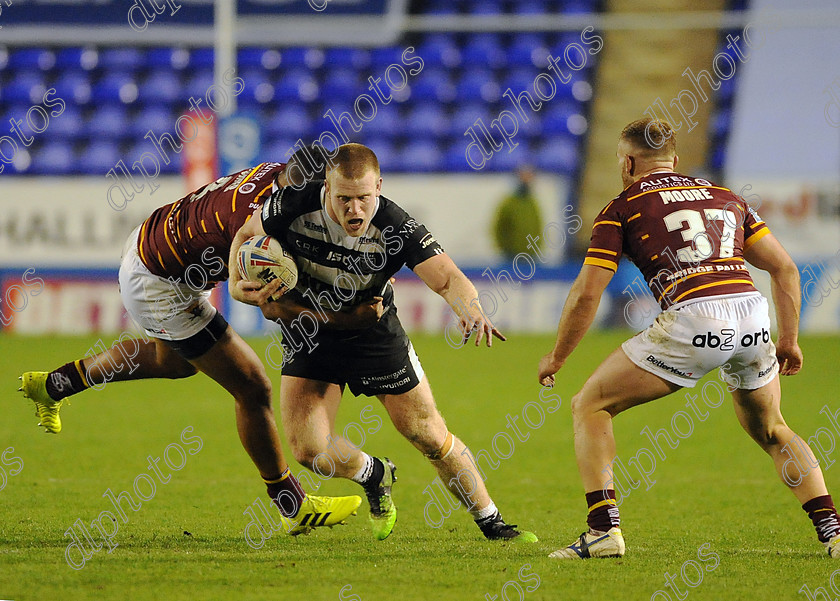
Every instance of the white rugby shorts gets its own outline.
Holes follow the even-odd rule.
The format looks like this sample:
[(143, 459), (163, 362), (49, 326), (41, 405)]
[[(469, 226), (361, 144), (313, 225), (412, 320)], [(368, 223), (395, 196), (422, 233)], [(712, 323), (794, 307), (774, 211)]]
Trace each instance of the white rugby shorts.
[(722, 378), (730, 387), (751, 390), (759, 388), (772, 381), (778, 371), (775, 346), (771, 338), (768, 302), (759, 292), (751, 292), (696, 300), (663, 311), (651, 326), (622, 344), (622, 348), (630, 360), (641, 368), (679, 386), (694, 387), (698, 380), (714, 369), (720, 367)]
[(124, 247), (119, 272), (119, 284), (122, 301), (131, 318), (150, 336), (165, 340), (185, 340), (197, 334), (207, 326), (216, 314), (216, 310), (209, 301), (210, 290), (197, 290), (183, 282), (170, 280), (156, 276), (149, 271), (142, 262), (137, 251), (137, 245), (140, 228), (139, 226), (129, 236)]

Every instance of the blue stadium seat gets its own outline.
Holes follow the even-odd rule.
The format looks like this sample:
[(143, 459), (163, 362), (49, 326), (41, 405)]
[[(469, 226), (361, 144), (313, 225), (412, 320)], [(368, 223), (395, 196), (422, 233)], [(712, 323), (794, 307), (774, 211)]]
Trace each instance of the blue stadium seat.
[(714, 149), (710, 161), (710, 167), (715, 170), (719, 171), (722, 170), (726, 163), (726, 144), (721, 144)]
[(423, 103), (425, 104), (414, 105), (407, 113), (402, 126), (403, 130), (413, 138), (422, 137), (426, 138), (430, 136), (443, 136), (447, 134), (449, 127), (449, 120), (438, 105), (434, 103)]
[(209, 68), (211, 71), (214, 67), (215, 62), (214, 57), (214, 49), (211, 47), (206, 47), (202, 48), (195, 48), (190, 52), (189, 67), (191, 69)]
[(508, 61), (511, 66), (534, 66), (543, 67), (547, 62), (547, 57), (549, 51), (543, 35), (532, 33), (516, 34), (506, 53)]
[(474, 0), (467, 6), (467, 11), (472, 14), (487, 15), (499, 15), (504, 13), (504, 6), (501, 0)]
[(453, 100), (455, 96), (455, 87), (451, 82), (447, 70), (435, 68), (425, 69), (411, 81), (411, 95), (412, 101), (417, 101), (434, 100), (440, 102), (449, 102)]
[(281, 50), (281, 66), (285, 69), (299, 68), (306, 69), (316, 69), (322, 66), (323, 61), (319, 59), (319, 52), (322, 59), (324, 54), (319, 51), (306, 47), (289, 47)]
[(457, 14), (458, 12), (457, 6), (450, 0), (432, 0), (427, 3), (426, 14), (444, 15)]
[(540, 14), (547, 14), (551, 12), (551, 8), (550, 3), (543, 0), (515, 0), (511, 6), (513, 14), (523, 14), (527, 15)]
[[(533, 96), (534, 81), (540, 71), (533, 67), (529, 68), (524, 67), (520, 67), (508, 71), (506, 76), (501, 84), (503, 94), (509, 88), (517, 95), (526, 90)], [(535, 101), (539, 101), (536, 97)]]
[(269, 102), (274, 99), (274, 87), (269, 72), (261, 68), (250, 67), (240, 70), (239, 75), (244, 83), (244, 87), (241, 93), (237, 97), (237, 102), (239, 105), (252, 107)]
[(102, 49), (99, 55), (99, 67), (110, 70), (134, 71), (142, 68), (145, 62), (145, 58), (139, 49), (131, 47), (122, 47), (118, 48), (110, 48)]
[(378, 105), (377, 109), (377, 113), (374, 119), (363, 125), (363, 133), (382, 139), (392, 140), (400, 131), (402, 127), (403, 121), (393, 101), (387, 105)]
[(35, 71), (29, 71), (20, 74), (0, 90), (0, 98), (6, 103), (36, 104), (41, 102), (46, 88), (43, 75)]
[(63, 73), (59, 77), (52, 85), (56, 90), (57, 96), (67, 101), (71, 101), (76, 104), (85, 104), (90, 100), (91, 92), (90, 77), (85, 72), (81, 71), (68, 70)]
[(566, 134), (570, 133), (568, 123), (570, 117), (575, 114), (579, 114), (579, 107), (574, 103), (552, 101), (547, 108), (543, 106), (543, 120), (542, 127), (545, 134)]
[(507, 61), (500, 38), (497, 34), (487, 33), (472, 34), (462, 48), (461, 55), (465, 68), (476, 66), (494, 68), (498, 68), (504, 66)]
[(371, 61), (370, 53), (367, 49), (348, 47), (334, 47), (326, 50), (325, 53), (324, 67), (329, 69), (344, 68), (359, 70), (364, 70), (369, 66)]
[(716, 140), (725, 139), (730, 131), (732, 111), (727, 108), (717, 109), (711, 120), (710, 129), (710, 137)]
[(108, 141), (92, 140), (84, 149), (78, 158), (78, 169), (81, 173), (97, 175), (103, 175), (113, 168), (119, 160), (124, 159), (127, 161), (134, 160), (131, 156), (126, 157), (122, 156), (116, 143)]
[(158, 70), (151, 73), (139, 86), (139, 95), (140, 99), (143, 104), (161, 104), (170, 105), (182, 96), (183, 89), (181, 83), (177, 75), (171, 71)]
[(543, 144), (539, 146), (533, 154), (534, 162), (539, 169), (573, 176), (577, 169), (579, 160), (579, 146), (575, 139), (568, 136), (557, 136), (559, 137), (548, 138)]
[(512, 151), (506, 144), (489, 159), (484, 169), (493, 172), (512, 172), (519, 166), (524, 163), (530, 163), (532, 156), (529, 143), (527, 139), (518, 136), (511, 141), (517, 145)]
[(456, 85), (456, 98), (460, 101), (472, 101), (480, 99), (486, 102), (495, 102), (499, 100), (502, 91), (499, 88), (492, 71), (484, 69), (475, 69), (465, 72), (460, 80)]
[(85, 124), (85, 133), (92, 138), (117, 141), (122, 137), (127, 136), (128, 112), (122, 105), (106, 105), (93, 112)]
[(295, 148), (296, 139), (289, 137), (268, 137), (263, 141), (262, 150), (260, 154), (259, 160), (269, 162), (286, 162), (290, 156), (289, 151), (294, 152)]
[(568, 0), (563, 3), (562, 14), (585, 14), (596, 13), (598, 9), (599, 0)]
[(321, 89), (321, 93), (324, 98), (335, 100), (343, 100), (341, 99), (353, 100), (361, 93), (366, 91), (367, 86), (363, 86), (361, 81), (357, 74), (353, 70), (347, 69), (336, 69), (325, 72), (322, 78)]
[(371, 69), (380, 76), (384, 74), (384, 70), (391, 64), (402, 65), (402, 55), (405, 50), (404, 46), (387, 46), (372, 49), (370, 53)]
[(240, 71), (248, 67), (265, 68), (263, 65), (263, 57), (269, 50), (263, 47), (244, 47), (237, 50), (237, 66)]
[(10, 51), (7, 67), (17, 71), (46, 71), (53, 68), (56, 63), (56, 54), (50, 50), (39, 48), (22, 48)]
[(142, 109), (132, 118), (127, 121), (127, 130), (129, 135), (137, 140), (141, 140), (146, 134), (150, 130), (158, 137), (165, 132), (175, 135), (175, 124), (178, 117), (170, 108), (163, 106), (149, 106)]
[(208, 90), (214, 83), (214, 75), (212, 69), (203, 68), (193, 72), (182, 88), (182, 95), (187, 101), (191, 98), (202, 100), (202, 106), (206, 106), (205, 97)]
[(87, 48), (70, 47), (58, 50), (56, 57), (56, 68), (62, 71), (66, 69), (79, 69), (89, 71), (96, 68), (99, 62), (99, 53), (95, 49)]
[(460, 48), (455, 44), (453, 35), (441, 34), (432, 34), (425, 37), (424, 41), (418, 45), (416, 52), (418, 56), (421, 56), (424, 62), (424, 68), (442, 67), (453, 68), (460, 66), (462, 61)]
[(737, 75), (727, 80), (720, 80), (721, 85), (719, 89), (716, 93), (719, 106), (731, 106), (735, 93)]
[(51, 117), (48, 129), (46, 130), (45, 135), (52, 140), (71, 140), (83, 135), (87, 132), (79, 105), (65, 101), (66, 105), (64, 111), (58, 117)]
[(33, 153), (32, 163), (27, 173), (43, 175), (62, 175), (69, 174), (75, 171), (77, 167), (77, 161), (74, 160), (74, 156), (71, 144), (63, 141), (53, 140), (49, 140)]
[(496, 116), (490, 114), (490, 111), (486, 104), (476, 102), (474, 98), (472, 102), (458, 106), (449, 120), (449, 135), (456, 139), (461, 139), (469, 128), (474, 126), (477, 119), (481, 118), (487, 127), (489, 127), (489, 122)]
[(98, 103), (129, 103), (136, 99), (138, 93), (138, 89), (133, 78), (126, 74), (121, 72), (111, 72), (103, 75), (92, 87), (92, 99)]
[(186, 68), (190, 62), (190, 54), (188, 50), (184, 48), (176, 48), (167, 47), (163, 48), (153, 48), (146, 50), (143, 56), (145, 68), (152, 69), (176, 70), (180, 71)]
[(372, 149), (377, 156), (382, 172), (387, 173), (393, 172), (399, 168), (399, 156), (396, 148), (392, 141), (380, 138), (366, 139), (365, 143)]
[(317, 98), (319, 91), (318, 84), (309, 72), (304, 69), (294, 69), (283, 74), (275, 87), (275, 100), (279, 101), (292, 100), (299, 100), (308, 101)]
[(311, 120), (306, 109), (302, 105), (286, 103), (282, 105), (274, 112), (269, 114), (267, 119), (263, 120), (263, 127), (266, 135), (270, 138), (295, 138), (302, 137), (306, 138), (311, 126)]
[[(168, 144), (164, 144), (163, 149), (166, 154), (165, 160), (153, 144), (147, 140), (140, 140), (129, 147), (127, 151), (121, 155), (127, 167), (132, 168), (134, 162), (139, 160), (143, 153), (147, 152), (153, 155), (160, 166), (161, 175), (168, 174), (180, 174), (183, 163), (183, 150), (180, 152), (174, 152)], [(153, 174), (154, 172), (154, 165), (147, 158), (144, 162), (145, 167)], [(142, 176), (138, 176), (138, 169), (132, 169), (132, 173), (136, 179), (142, 180)], [(181, 143), (176, 137), (177, 142)]]
[(396, 164), (394, 170), (404, 172), (429, 172), (441, 170), (444, 164), (443, 155), (438, 144), (427, 140), (418, 140), (416, 141), (411, 141), (402, 147), (397, 156)]

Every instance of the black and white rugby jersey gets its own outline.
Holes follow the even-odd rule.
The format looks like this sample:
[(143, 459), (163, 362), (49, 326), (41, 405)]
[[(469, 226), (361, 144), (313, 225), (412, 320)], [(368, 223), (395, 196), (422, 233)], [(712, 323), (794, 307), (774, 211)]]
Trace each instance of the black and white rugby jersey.
[(309, 182), (300, 191), (290, 187), (281, 188), (263, 204), (262, 225), (267, 234), (277, 239), (296, 258), (299, 274), (296, 288), (288, 293), (291, 299), (307, 306), (319, 305), (328, 311), (355, 306), (376, 296), (383, 296), (383, 303), (387, 308), (393, 304), (393, 291), (388, 280), (405, 265), (412, 269), (418, 264), (433, 256), (444, 252), (432, 234), (395, 203), (383, 196), (378, 197), (373, 217), (364, 235), (357, 237), (348, 236), (342, 227), (328, 216), (325, 206), (323, 181)]

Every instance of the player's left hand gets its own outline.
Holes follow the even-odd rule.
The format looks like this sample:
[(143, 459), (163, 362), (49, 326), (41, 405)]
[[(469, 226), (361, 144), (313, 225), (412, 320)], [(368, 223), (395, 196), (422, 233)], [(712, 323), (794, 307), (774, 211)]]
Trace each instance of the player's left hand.
[(231, 295), (235, 300), (256, 306), (262, 306), (286, 293), (287, 289), (280, 279), (276, 279), (264, 285), (260, 283), (246, 280), (239, 279), (231, 289)]
[(787, 344), (781, 342), (776, 345), (776, 354), (779, 366), (779, 371), (780, 375), (795, 375), (801, 370), (803, 363), (803, 353), (797, 343)]
[(555, 375), (563, 365), (563, 362), (558, 363), (551, 352), (547, 354), (540, 360), (538, 377), (539, 383), (544, 386), (553, 387), (555, 380)]
[(481, 313), (477, 313), (460, 319), (460, 328), (463, 335), (462, 345), (465, 345), (474, 331), (476, 332), (475, 342), (475, 346), (479, 346), (482, 338), (485, 338), (487, 347), (492, 347), (492, 339), (494, 336), (502, 341), (506, 341), (506, 337), (498, 330), (495, 327), (490, 320)]

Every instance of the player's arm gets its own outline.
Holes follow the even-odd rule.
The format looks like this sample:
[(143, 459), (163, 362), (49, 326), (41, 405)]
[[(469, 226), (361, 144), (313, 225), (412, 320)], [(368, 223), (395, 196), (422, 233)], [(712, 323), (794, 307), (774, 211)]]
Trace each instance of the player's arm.
[(464, 343), (468, 339), (472, 331), (477, 331), (475, 342), (477, 347), (480, 343), (482, 337), (486, 336), (486, 342), (488, 347), (492, 346), (493, 335), (503, 341), (507, 339), (497, 330), (486, 316), (479, 302), (477, 291), (469, 279), (464, 275), (447, 254), (443, 253), (434, 255), (415, 265), (413, 270), (428, 287), (443, 298), (450, 306), (459, 318), (461, 331), (464, 335)]
[(236, 300), (243, 303), (263, 307), (268, 303), (270, 298), (283, 285), (279, 279), (271, 282), (264, 286), (260, 283), (242, 279), (238, 266), (238, 252), (244, 242), (253, 236), (266, 235), (262, 223), (260, 213), (261, 209), (257, 209), (241, 228), (237, 231), (231, 244), (228, 264), (229, 268), (229, 278), (228, 285), (231, 296)]
[(603, 292), (614, 274), (612, 270), (605, 267), (584, 264), (569, 293), (562, 312), (558, 328), (556, 341), (553, 350), (544, 356), (540, 362), (538, 378), (541, 384), (550, 386), (554, 384), (554, 374), (560, 369), (584, 336), (594, 320)]
[(781, 375), (794, 375), (800, 371), (803, 363), (803, 356), (798, 344), (798, 333), (801, 302), (801, 293), (799, 272), (797, 266), (778, 240), (768, 232), (744, 251), (744, 258), (751, 264), (769, 273), (771, 280), (771, 289), (775, 307), (778, 329), (777, 356)]

